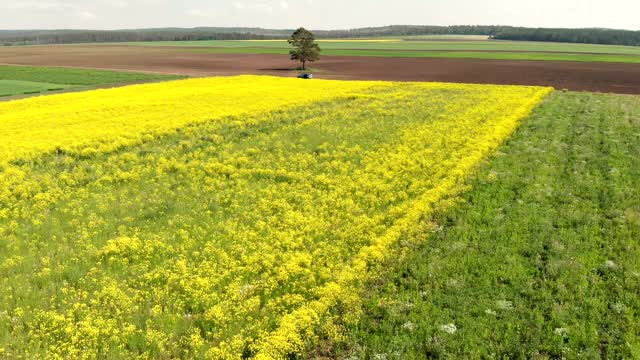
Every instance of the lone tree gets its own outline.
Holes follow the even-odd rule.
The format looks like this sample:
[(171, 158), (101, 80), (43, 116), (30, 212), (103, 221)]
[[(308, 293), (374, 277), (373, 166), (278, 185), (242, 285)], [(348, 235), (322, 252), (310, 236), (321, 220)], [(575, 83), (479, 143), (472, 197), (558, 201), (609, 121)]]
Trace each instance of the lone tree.
[(302, 62), (302, 70), (306, 70), (306, 63), (319, 60), (321, 50), (319, 46), (315, 41), (315, 37), (313, 33), (301, 27), (294, 32), (288, 42), (295, 48), (290, 51), (291, 60), (299, 61)]

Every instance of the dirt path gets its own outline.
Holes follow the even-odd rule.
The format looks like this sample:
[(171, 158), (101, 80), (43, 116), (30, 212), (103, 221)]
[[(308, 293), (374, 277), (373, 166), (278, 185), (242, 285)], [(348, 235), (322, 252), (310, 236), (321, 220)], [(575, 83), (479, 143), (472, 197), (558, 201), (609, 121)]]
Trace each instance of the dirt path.
[[(315, 65), (317, 78), (416, 81), (429, 81), (552, 86), (559, 89), (635, 94), (640, 94), (640, 64), (598, 63), (572, 62), (456, 59), (358, 57), (326, 56)], [(293, 76), (297, 73), (291, 70), (294, 66), (285, 55), (219, 54), (186, 52), (183, 48), (75, 45), (71, 46), (44, 46), (0, 48), (0, 63), (22, 65), (62, 66), (137, 71), (204, 76), (247, 74), (264, 74), (284, 76)]]

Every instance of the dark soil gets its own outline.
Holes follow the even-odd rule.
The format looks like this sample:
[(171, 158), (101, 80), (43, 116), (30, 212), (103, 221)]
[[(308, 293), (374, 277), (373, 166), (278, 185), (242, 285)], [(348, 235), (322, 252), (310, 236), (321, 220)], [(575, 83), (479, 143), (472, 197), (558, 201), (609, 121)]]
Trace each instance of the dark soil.
[[(411, 58), (324, 56), (321, 61), (313, 64), (313, 68), (317, 70), (316, 78), (409, 81), (421, 81), (552, 86), (557, 89), (632, 94), (640, 94), (640, 64), (570, 62), (562, 61), (541, 61)], [(286, 76), (296, 76), (297, 64), (291, 62), (286, 55), (254, 54), (220, 54), (187, 52), (184, 48), (116, 46), (72, 45), (68, 46), (39, 46), (0, 48), (0, 64), (51, 66), (57, 66), (138, 71), (196, 76), (251, 74)]]

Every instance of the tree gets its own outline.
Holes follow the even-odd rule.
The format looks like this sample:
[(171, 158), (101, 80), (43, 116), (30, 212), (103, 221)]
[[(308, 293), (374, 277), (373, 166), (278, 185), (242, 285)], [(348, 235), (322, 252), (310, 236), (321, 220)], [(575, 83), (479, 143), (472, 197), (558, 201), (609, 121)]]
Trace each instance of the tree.
[(291, 60), (299, 61), (302, 62), (302, 70), (306, 70), (306, 63), (319, 60), (321, 50), (319, 46), (315, 41), (315, 37), (313, 33), (301, 27), (294, 32), (288, 42), (295, 48), (290, 51)]

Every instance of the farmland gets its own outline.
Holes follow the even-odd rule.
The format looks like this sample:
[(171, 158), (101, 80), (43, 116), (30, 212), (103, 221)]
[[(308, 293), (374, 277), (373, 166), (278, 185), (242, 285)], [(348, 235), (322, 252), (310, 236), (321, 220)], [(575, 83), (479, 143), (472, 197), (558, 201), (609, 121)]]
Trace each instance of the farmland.
[(0, 97), (6, 96), (35, 94), (75, 88), (79, 89), (99, 86), (120, 85), (129, 83), (167, 80), (181, 78), (181, 76), (162, 75), (139, 73), (62, 68), (19, 66), (0, 66)]
[(411, 254), (394, 262), (391, 271), (370, 284), (363, 318), (358, 327), (353, 327), (345, 351), (337, 351), (345, 357), (402, 359), (441, 358), (581, 358), (636, 359), (640, 357), (640, 264), (640, 170), (636, 165), (640, 156), (640, 97), (557, 92), (548, 97), (521, 125), (514, 135), (481, 169), (470, 182), (472, 188), (458, 206), (437, 212), (430, 220), (440, 225)]
[(301, 356), (321, 339), (344, 340), (346, 327), (358, 322), (366, 283), (379, 276), (382, 264), (420, 244), (423, 235), (437, 228), (430, 216), (457, 204), (455, 200), (469, 188), (466, 182), (483, 160), (497, 149), (552, 89), (538, 87), (416, 83), (313, 81), (267, 77), (246, 77), (193, 79), (25, 99), (0, 103), (1, 166), (0, 265), (0, 355), (9, 357), (202, 358), (235, 358), (251, 356), (262, 359)]
[[(474, 41), (456, 40), (443, 41), (437, 40), (424, 40), (420, 38), (398, 39), (381, 39), (343, 40), (318, 40), (319, 45), (326, 50), (356, 51), (361, 50), (376, 50), (383, 54), (390, 51), (412, 51), (416, 52), (423, 51), (448, 52), (464, 51), (469, 52), (513, 52), (536, 53), (563, 53), (640, 55), (640, 47), (590, 44), (578, 44), (506, 41), (472, 40)], [(237, 41), (227, 40), (211, 40), (209, 41), (135, 42), (124, 44), (137, 46), (199, 47), (225, 49), (252, 49), (246, 51), (257, 51), (257, 49), (273, 49), (288, 50), (290, 47), (286, 41), (270, 40), (266, 41), (254, 40)]]
[[(326, 56), (390, 57), (399, 58), (436, 58), (550, 61), (595, 62), (618, 63), (640, 63), (640, 47), (587, 44), (576, 44), (479, 40), (465, 41), (456, 40), (442, 41), (417, 38), (401, 39), (382, 39), (342, 40), (318, 40)], [(182, 47), (193, 48), (188, 51), (224, 54), (288, 54), (290, 47), (286, 41), (215, 41), (208, 41), (139, 42), (127, 44), (133, 46)]]
[[(399, 58), (436, 58), (514, 60), (545, 61), (603, 62), (608, 63), (629, 63), (636, 64), (640, 63), (640, 56), (608, 54), (555, 53), (535, 52), (478, 51), (447, 51), (391, 50), (381, 49), (377, 50), (357, 49), (338, 49), (324, 48), (323, 53), (328, 56), (386, 57)], [(239, 47), (191, 49), (188, 51), (224, 54), (274, 54), (287, 55), (289, 50), (285, 48)]]
[[(325, 79), (350, 80), (426, 81), (489, 84), (550, 86), (560, 89), (636, 94), (640, 94), (640, 65), (635, 63), (592, 62), (582, 61), (543, 61), (460, 58), (348, 56), (325, 56), (312, 65), (317, 76)], [(296, 64), (290, 61), (288, 56), (283, 54), (219, 53), (213, 48), (111, 45), (71, 45), (67, 46), (17, 46), (0, 48), (0, 63), (33, 66), (90, 68), (196, 76), (239, 75), (246, 74), (288, 76), (297, 76)], [(552, 53), (532, 53), (536, 56), (577, 56), (574, 54)], [(583, 54), (583, 56), (610, 56), (605, 54)], [(638, 55), (614, 55), (632, 57)], [(487, 52), (476, 52), (481, 56)]]
[(62, 90), (64, 89), (73, 87), (72, 85), (25, 81), (17, 80), (0, 80), (0, 97), (24, 94), (32, 94), (50, 91)]
[[(0, 47), (0, 305), (0, 359), (422, 359), (426, 358), (575, 359), (640, 359), (640, 244), (640, 96), (640, 48), (628, 46), (502, 41), (471, 35), (420, 35), (373, 38), (320, 40), (322, 58), (311, 65), (315, 80), (297, 80), (298, 65), (289, 59), (290, 44), (282, 40), (172, 41), (52, 45), (13, 45)], [(38, 32), (14, 44), (115, 39), (202, 38), (209, 29), (150, 31), (63, 31), (66, 37)]]

